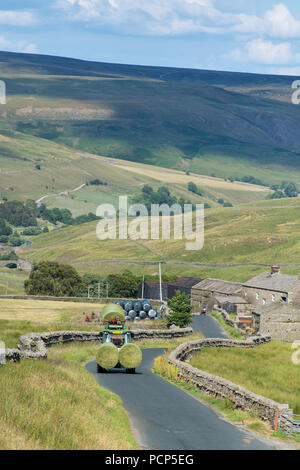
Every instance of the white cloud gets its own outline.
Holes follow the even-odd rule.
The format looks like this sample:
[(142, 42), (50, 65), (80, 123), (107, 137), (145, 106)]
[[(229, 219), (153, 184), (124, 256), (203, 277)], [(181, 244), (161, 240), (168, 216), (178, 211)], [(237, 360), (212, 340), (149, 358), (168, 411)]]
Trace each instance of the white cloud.
[(104, 25), (116, 25), (121, 26), (123, 30), (133, 33), (156, 34), (182, 34), (198, 32), (215, 33), (236, 33), (261, 35), (278, 38), (300, 37), (300, 21), (293, 17), (287, 6), (282, 3), (276, 4), (261, 16), (249, 15), (242, 13), (228, 13), (214, 7), (214, 0), (56, 0), (58, 6), (64, 10), (70, 19), (80, 21), (94, 21)]
[(29, 53), (37, 53), (37, 48), (35, 44), (34, 43), (30, 43), (27, 41), (22, 40), (20, 41), (12, 41), (3, 36), (0, 36), (0, 50), (12, 51), (16, 52)]
[(266, 14), (266, 19), (270, 26), (270, 34), (275, 37), (289, 38), (290, 37), (296, 37), (300, 36), (300, 21), (296, 20), (292, 15), (286, 5), (282, 4), (278, 4), (273, 6), (272, 10), (268, 11)]
[(18, 11), (0, 10), (0, 24), (15, 26), (30, 26), (37, 23), (38, 21), (34, 14), (32, 12), (28, 11)]
[(256, 39), (246, 44), (246, 48), (248, 52), (248, 56), (251, 61), (264, 64), (278, 64), (276, 65), (289, 64), (293, 59), (293, 55), (292, 51), (291, 44), (287, 42), (276, 44), (274, 44), (270, 41), (265, 41), (261, 39)]

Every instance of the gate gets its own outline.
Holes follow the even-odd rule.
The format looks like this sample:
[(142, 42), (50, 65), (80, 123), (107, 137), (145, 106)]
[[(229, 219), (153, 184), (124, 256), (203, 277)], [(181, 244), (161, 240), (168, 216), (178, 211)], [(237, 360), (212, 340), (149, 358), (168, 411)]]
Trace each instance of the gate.
[(287, 413), (281, 412), (279, 417), (278, 426), (278, 430), (284, 432), (288, 435), (292, 437), (300, 437), (300, 415), (293, 414), (291, 413)]

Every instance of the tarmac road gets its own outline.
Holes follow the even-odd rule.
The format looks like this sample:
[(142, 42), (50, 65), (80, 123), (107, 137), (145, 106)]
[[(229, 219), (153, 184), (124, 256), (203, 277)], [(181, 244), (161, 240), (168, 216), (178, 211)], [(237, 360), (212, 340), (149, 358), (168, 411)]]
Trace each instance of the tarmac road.
[[(274, 449), (267, 443), (258, 439), (253, 435), (219, 417), (212, 409), (184, 391), (151, 372), (154, 358), (164, 353), (164, 349), (143, 349), (143, 360), (135, 375), (126, 374), (119, 370), (98, 375), (95, 359), (86, 364), (87, 369), (101, 385), (120, 396), (131, 421), (138, 443), (142, 449), (161, 450), (262, 450)], [(195, 318), (192, 325), (195, 329), (200, 330), (208, 337), (226, 336), (215, 320), (210, 317), (203, 316)]]

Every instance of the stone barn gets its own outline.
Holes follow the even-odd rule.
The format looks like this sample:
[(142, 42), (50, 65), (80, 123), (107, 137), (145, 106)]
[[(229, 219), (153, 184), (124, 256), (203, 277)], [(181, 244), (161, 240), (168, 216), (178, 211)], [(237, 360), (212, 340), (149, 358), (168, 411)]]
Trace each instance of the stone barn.
[(210, 313), (218, 304), (217, 298), (223, 298), (222, 301), (224, 304), (224, 297), (230, 301), (230, 297), (238, 297), (242, 290), (242, 286), (240, 283), (236, 283), (232, 282), (215, 279), (207, 278), (195, 285), (192, 289), (191, 300), (192, 300), (193, 310), (200, 312), (206, 305), (207, 312)]

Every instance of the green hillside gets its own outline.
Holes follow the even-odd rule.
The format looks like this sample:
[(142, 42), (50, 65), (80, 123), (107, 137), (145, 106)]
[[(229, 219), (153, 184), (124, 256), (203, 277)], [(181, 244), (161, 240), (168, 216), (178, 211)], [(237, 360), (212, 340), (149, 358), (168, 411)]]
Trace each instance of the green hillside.
[[(76, 227), (67, 228), (35, 237), (32, 246), (23, 251), (22, 255), (34, 261), (46, 260), (55, 260), (74, 264), (80, 272), (89, 272), (106, 273), (128, 269), (133, 272), (157, 274), (157, 264), (160, 259), (164, 261), (163, 271), (168, 274), (219, 277), (230, 280), (245, 281), (256, 274), (265, 270), (265, 266), (253, 266), (252, 263), (262, 263), (268, 265), (275, 263), (283, 264), (283, 272), (297, 273), (300, 267), (295, 266), (285, 267), (284, 265), (300, 262), (300, 240), (299, 229), (300, 225), (299, 206), (287, 200), (283, 207), (274, 206), (274, 201), (266, 202), (264, 207), (248, 208), (242, 205), (236, 210), (235, 208), (207, 210), (205, 216), (205, 245), (202, 251), (185, 251), (185, 240), (143, 240), (138, 243), (128, 240), (115, 240), (99, 241), (96, 236), (96, 226), (95, 222)], [(241, 264), (241, 266), (229, 266), (232, 264)], [(207, 266), (196, 265), (203, 263)]]
[[(0, 52), (0, 78), (6, 81), (8, 95), (7, 104), (1, 113), (0, 128), (3, 136), (9, 138), (14, 129), (29, 142), (30, 136), (37, 136), (47, 142), (63, 144), (78, 151), (149, 164), (192, 171), (196, 173), (223, 177), (253, 175), (268, 184), (280, 182), (284, 178), (298, 182), (298, 177), (295, 171), (299, 168), (300, 142), (299, 108), (289, 103), (292, 77), (285, 77), (157, 67), (148, 67), (98, 63), (56, 57)], [(0, 141), (1, 166), (5, 169), (8, 159), (17, 170), (24, 156), (24, 151), (16, 153), (13, 145), (4, 145), (3, 137)], [(37, 145), (45, 146), (40, 139)]]

